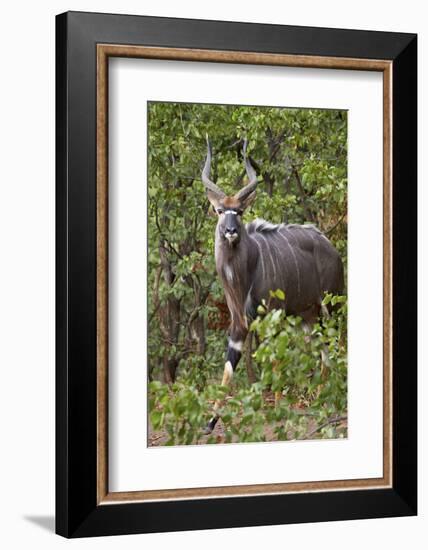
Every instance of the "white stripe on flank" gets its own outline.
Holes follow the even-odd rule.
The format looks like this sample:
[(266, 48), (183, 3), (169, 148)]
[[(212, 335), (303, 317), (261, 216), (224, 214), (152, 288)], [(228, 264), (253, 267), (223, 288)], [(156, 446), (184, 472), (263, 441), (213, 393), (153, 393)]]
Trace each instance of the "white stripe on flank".
[(286, 235), (279, 231), (278, 234), (279, 235), (285, 239), (293, 257), (296, 269), (297, 279), (297, 286), (298, 296), (300, 296), (300, 272), (296, 256), (294, 250), (289, 241)]
[(269, 244), (265, 237), (260, 233), (259, 234), (262, 238), (266, 244), (268, 251), (268, 252), (273, 269), (273, 280), (275, 280), (276, 276), (276, 269), (274, 261), (271, 253)]
[[(315, 244), (316, 240), (315, 242), (315, 238), (312, 231), (306, 231), (307, 235), (308, 233), (313, 243)], [(310, 227), (312, 226), (307, 226)], [(303, 227), (305, 227), (304, 225)]]
[(310, 237), (313, 242), (314, 242), (314, 237), (311, 230), (310, 232), (308, 229), (309, 226), (302, 225), (297, 228), (299, 231), (301, 237), (302, 233), (304, 238), (309, 234)]
[(241, 341), (234, 341), (231, 339), (229, 339), (228, 345), (235, 350), (241, 352), (243, 347), (243, 342)]
[(261, 261), (263, 276), (263, 280), (265, 280), (265, 269), (263, 256), (263, 252), (260, 244), (255, 237), (253, 240), (256, 244), (258, 248), (259, 252), (259, 256)]
[(312, 240), (314, 240), (313, 238), (313, 231), (316, 231), (315, 232), (329, 242), (331, 242), (329, 240), (315, 225), (311, 224), (308, 224), (300, 226), (300, 228), (310, 230), (310, 229), (314, 230), (312, 231), (308, 231), (311, 236)]

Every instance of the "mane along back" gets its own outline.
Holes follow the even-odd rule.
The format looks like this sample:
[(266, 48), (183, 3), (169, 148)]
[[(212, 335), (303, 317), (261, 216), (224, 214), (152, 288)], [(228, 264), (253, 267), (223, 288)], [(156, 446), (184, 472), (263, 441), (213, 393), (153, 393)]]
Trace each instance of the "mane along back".
[(284, 224), (273, 224), (265, 220), (259, 218), (247, 224), (246, 225), (247, 234), (251, 234), (257, 232), (268, 232), (276, 230)]
[(257, 233), (261, 233), (267, 236), (271, 233), (276, 232), (287, 232), (289, 231), (299, 240), (313, 237), (313, 232), (326, 239), (323, 233), (313, 224), (287, 224), (283, 223), (279, 224), (272, 224), (271, 222), (259, 218), (245, 225), (248, 234), (253, 236)]

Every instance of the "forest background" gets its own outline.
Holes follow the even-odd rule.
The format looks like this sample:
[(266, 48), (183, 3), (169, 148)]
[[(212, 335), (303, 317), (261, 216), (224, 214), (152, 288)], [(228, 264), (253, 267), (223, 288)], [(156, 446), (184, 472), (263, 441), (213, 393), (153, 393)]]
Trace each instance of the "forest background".
[[(226, 193), (234, 194), (246, 182), (242, 155), (243, 139), (248, 138), (248, 152), (259, 179), (256, 201), (244, 216), (244, 221), (263, 218), (273, 223), (313, 223), (330, 239), (341, 255), (346, 271), (347, 263), (347, 111), (331, 110), (150, 102), (148, 106), (148, 274), (148, 305), (149, 445), (216, 443), (347, 437), (347, 304), (345, 296), (325, 295), (324, 302), (336, 305), (334, 314), (313, 325), (310, 339), (303, 333), (301, 319), (265, 307), (260, 308), (231, 388), (219, 386), (223, 370), (229, 315), (214, 262), (214, 235), (216, 220), (206, 196), (200, 175), (206, 152), (205, 135), (209, 135), (214, 153), (211, 176)], [(203, 430), (217, 399), (222, 401), (221, 419), (212, 435), (204, 437)], [(271, 289), (281, 299), (282, 289)], [(272, 398), (276, 391), (282, 396), (279, 401)]]

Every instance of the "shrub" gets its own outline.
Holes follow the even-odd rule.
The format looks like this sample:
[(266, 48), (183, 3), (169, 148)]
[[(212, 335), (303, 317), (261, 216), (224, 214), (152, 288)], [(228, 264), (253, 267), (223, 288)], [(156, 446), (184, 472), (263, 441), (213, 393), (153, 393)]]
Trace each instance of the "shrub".
[[(347, 397), (347, 302), (345, 297), (327, 294), (322, 304), (333, 309), (331, 316), (322, 320), (308, 328), (300, 317), (287, 315), (280, 309), (269, 310), (266, 304), (259, 309), (259, 314), (252, 324), (251, 329), (261, 341), (253, 355), (260, 372), (260, 381), (250, 386), (243, 376), (238, 377), (233, 388), (227, 388), (214, 384), (199, 385), (201, 370), (183, 368), (183, 375), (171, 386), (154, 381), (149, 385), (150, 403), (150, 420), (154, 430), (164, 430), (168, 436), (167, 445), (224, 442), (238, 442), (297, 439), (312, 437), (330, 438), (346, 436), (346, 427), (336, 427), (346, 419)], [(223, 426), (222, 435), (206, 437), (202, 434), (217, 401), (221, 404), (218, 410)], [(284, 294), (279, 290), (273, 294), (283, 300)]]

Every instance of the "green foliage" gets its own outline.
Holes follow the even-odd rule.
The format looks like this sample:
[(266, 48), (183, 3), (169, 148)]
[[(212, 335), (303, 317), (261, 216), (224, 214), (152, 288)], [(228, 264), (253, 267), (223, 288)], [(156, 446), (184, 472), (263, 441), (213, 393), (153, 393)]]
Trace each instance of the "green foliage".
[[(254, 355), (262, 371), (261, 381), (263, 386), (281, 394), (281, 407), (286, 409), (280, 414), (303, 406), (305, 411), (321, 422), (340, 417), (346, 414), (347, 398), (347, 303), (344, 296), (326, 295), (325, 304), (337, 305), (332, 315), (315, 324), (310, 328), (302, 322), (300, 317), (286, 316), (283, 310), (271, 310), (263, 317), (259, 317), (252, 323), (252, 329), (261, 337), (261, 343)], [(294, 437), (301, 435), (298, 430)]]
[[(211, 443), (216, 441), (214, 437), (204, 438), (203, 431), (213, 410), (214, 403), (219, 400), (222, 404), (218, 411), (225, 430), (221, 441), (228, 442), (265, 441), (269, 438), (282, 440), (293, 439), (304, 439), (313, 431), (312, 437), (345, 437), (346, 431), (343, 427), (339, 430), (329, 422), (346, 417), (347, 403), (346, 393), (347, 381), (347, 303), (344, 296), (326, 295), (325, 303), (337, 305), (330, 317), (308, 328), (299, 317), (286, 316), (283, 310), (271, 310), (255, 319), (250, 329), (259, 336), (261, 343), (253, 355), (260, 369), (260, 381), (248, 387), (239, 387), (228, 397), (229, 389), (214, 384), (199, 388), (193, 381), (184, 379), (170, 387), (159, 382), (152, 382), (150, 386), (150, 420), (154, 430), (165, 429), (168, 435), (167, 445), (207, 442)], [(276, 402), (271, 393), (277, 393), (280, 397)]]
[[(260, 216), (274, 223), (313, 223), (326, 233), (340, 253), (346, 267), (347, 227), (347, 116), (346, 111), (192, 104), (150, 103), (148, 113), (148, 350), (150, 389), (150, 416), (152, 430), (164, 433), (170, 444), (197, 442), (216, 398), (213, 393), (226, 391), (217, 386), (222, 376), (228, 319), (221, 285), (215, 272), (214, 257), (214, 232), (216, 220), (212, 217), (200, 176), (206, 152), (205, 134), (209, 134), (213, 147), (212, 177), (226, 192), (234, 193), (245, 183), (242, 156), (242, 138), (248, 137), (250, 155), (260, 180), (256, 200), (245, 216), (244, 222)], [(314, 356), (324, 344), (329, 348), (328, 360), (336, 365), (333, 331), (339, 331), (337, 311), (314, 338), (314, 344), (306, 344), (298, 319), (285, 318), (283, 313), (267, 312), (263, 306), (254, 330), (264, 343), (255, 353), (255, 368), (262, 381), (250, 386), (242, 359), (234, 377), (233, 389), (228, 391), (221, 408), (225, 441), (259, 441), (266, 437), (266, 422), (274, 431), (272, 438), (285, 439), (296, 429), (310, 429), (312, 417), (301, 415), (292, 407), (314, 405), (317, 388), (319, 401), (324, 403), (324, 415), (340, 413), (345, 407), (327, 396), (339, 391), (338, 399), (346, 402), (346, 381), (325, 366), (331, 390), (326, 389)], [(263, 377), (273, 379), (275, 389), (285, 380), (287, 371), (294, 373), (281, 390), (284, 397), (276, 408), (271, 406), (271, 392), (276, 390), (267, 386)], [(274, 375), (267, 366), (272, 360), (281, 365)], [(346, 346), (339, 352), (346, 369)], [(275, 290), (278, 300), (284, 299), (282, 290)], [(328, 327), (331, 336), (324, 332), (328, 323), (337, 323)], [(281, 325), (280, 336), (274, 331)], [(288, 338), (288, 350), (283, 349)]]
[(207, 421), (206, 417), (209, 405), (212, 400), (223, 398), (227, 391), (225, 387), (210, 385), (201, 390), (191, 384), (182, 381), (174, 383), (172, 387), (155, 381), (150, 383), (149, 389), (150, 393), (149, 405), (150, 409), (150, 421), (154, 430), (165, 428), (168, 438), (165, 445), (188, 444), (196, 442), (200, 439)]

